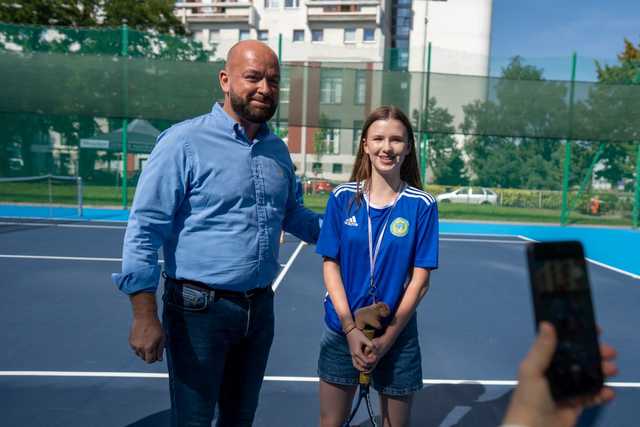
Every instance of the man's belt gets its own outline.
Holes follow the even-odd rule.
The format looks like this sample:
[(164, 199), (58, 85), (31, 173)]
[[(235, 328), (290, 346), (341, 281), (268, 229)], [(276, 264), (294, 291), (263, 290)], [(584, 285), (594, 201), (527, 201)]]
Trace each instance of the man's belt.
[(203, 283), (196, 281), (181, 279), (176, 279), (165, 275), (165, 280), (170, 283), (176, 285), (195, 289), (209, 294), (213, 298), (227, 298), (246, 299), (250, 299), (263, 293), (270, 289), (270, 286), (255, 288), (245, 291), (235, 291), (223, 289), (217, 289), (210, 287)]

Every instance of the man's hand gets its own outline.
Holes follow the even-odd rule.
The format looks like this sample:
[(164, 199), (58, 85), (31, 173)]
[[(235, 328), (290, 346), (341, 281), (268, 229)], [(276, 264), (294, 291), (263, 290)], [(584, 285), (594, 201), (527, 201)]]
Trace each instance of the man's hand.
[(130, 296), (133, 310), (133, 319), (129, 339), (129, 343), (136, 355), (148, 363), (152, 363), (163, 359), (164, 343), (165, 339), (162, 327), (157, 315), (157, 308), (154, 294), (146, 293), (140, 293)]
[[(556, 333), (552, 325), (544, 321), (540, 326), (538, 337), (520, 366), (518, 378), (519, 382), (512, 398), (503, 424), (525, 425), (529, 427), (547, 426), (562, 427), (571, 427), (575, 425), (580, 414), (585, 407), (601, 404), (611, 400), (614, 396), (613, 390), (605, 386), (595, 395), (573, 400), (558, 405), (551, 396), (549, 384), (545, 376), (545, 372), (551, 362), (557, 343)], [(613, 361), (615, 357), (615, 350), (609, 346), (603, 344), (601, 351), (603, 362), (602, 368), (606, 378), (616, 374), (617, 368)]]

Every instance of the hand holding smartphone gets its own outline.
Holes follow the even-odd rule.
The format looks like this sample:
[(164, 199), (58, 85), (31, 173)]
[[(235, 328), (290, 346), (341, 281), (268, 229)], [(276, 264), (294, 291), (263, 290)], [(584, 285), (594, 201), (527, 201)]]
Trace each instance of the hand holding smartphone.
[(527, 251), (532, 297), (537, 327), (543, 321), (549, 321), (554, 325), (558, 339), (558, 344), (550, 366), (546, 373), (554, 400), (559, 401), (596, 393), (603, 387), (604, 378), (601, 366), (601, 358), (590, 287), (582, 245), (576, 241), (560, 241), (558, 242), (538, 242), (529, 244)]

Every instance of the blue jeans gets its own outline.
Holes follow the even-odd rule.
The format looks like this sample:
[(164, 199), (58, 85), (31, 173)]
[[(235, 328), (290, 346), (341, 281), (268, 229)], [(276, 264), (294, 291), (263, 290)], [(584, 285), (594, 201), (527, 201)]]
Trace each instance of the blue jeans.
[(237, 297), (211, 297), (208, 293), (165, 281), (163, 324), (166, 336), (167, 360), (170, 384), (172, 426), (211, 426), (216, 406), (218, 410), (217, 427), (230, 427), (251, 426), (256, 408), (274, 332), (273, 293), (271, 289), (249, 298)]

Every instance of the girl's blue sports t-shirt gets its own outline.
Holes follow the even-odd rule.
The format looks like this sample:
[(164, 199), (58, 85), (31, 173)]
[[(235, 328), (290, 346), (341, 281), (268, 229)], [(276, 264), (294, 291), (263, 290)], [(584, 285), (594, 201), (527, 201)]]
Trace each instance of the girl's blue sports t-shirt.
[[(384, 301), (395, 313), (414, 267), (433, 269), (438, 268), (438, 213), (436, 200), (428, 193), (406, 185), (394, 205), (381, 208), (370, 207), (373, 249), (386, 222), (385, 230), (375, 264), (374, 277), (376, 301)], [(366, 196), (359, 204), (355, 200), (357, 186), (356, 182), (343, 184), (335, 188), (329, 197), (322, 227), (316, 250), (318, 254), (335, 260), (339, 263), (342, 280), (352, 314), (359, 308), (372, 304), (375, 300), (370, 291), (370, 273), (367, 202)], [(342, 333), (341, 324), (328, 294), (325, 300), (325, 323), (335, 332)], [(385, 320), (390, 321), (391, 315)]]

